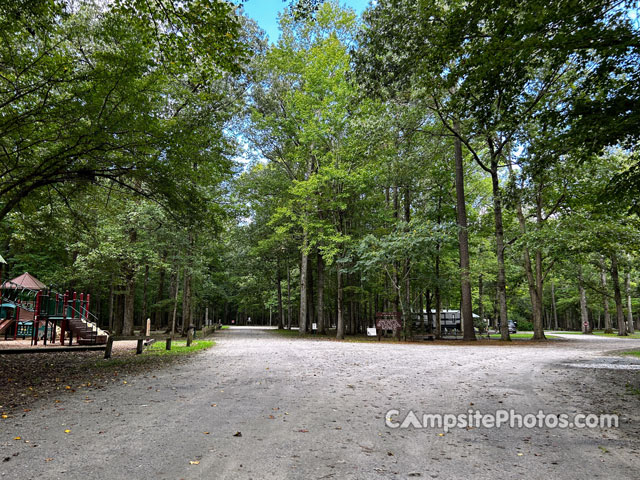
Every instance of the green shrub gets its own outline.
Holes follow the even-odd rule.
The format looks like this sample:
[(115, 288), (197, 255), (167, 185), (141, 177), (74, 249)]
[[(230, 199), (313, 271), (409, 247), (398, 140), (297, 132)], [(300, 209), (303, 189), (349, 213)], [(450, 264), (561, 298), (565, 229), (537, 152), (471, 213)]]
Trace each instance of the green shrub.
[(533, 331), (534, 327), (532, 322), (525, 320), (517, 320), (516, 325), (518, 331)]

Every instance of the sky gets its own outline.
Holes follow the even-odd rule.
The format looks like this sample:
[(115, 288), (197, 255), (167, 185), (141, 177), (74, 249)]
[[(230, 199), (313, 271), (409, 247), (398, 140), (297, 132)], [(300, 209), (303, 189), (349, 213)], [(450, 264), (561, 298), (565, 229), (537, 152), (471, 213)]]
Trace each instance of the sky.
[[(277, 14), (287, 6), (291, 2), (280, 0), (248, 0), (243, 3), (244, 9), (247, 15), (256, 21), (261, 28), (265, 30), (271, 42), (276, 42), (279, 34), (277, 18)], [(359, 15), (363, 12), (370, 2), (370, 0), (340, 0), (341, 5), (345, 5), (354, 9)]]

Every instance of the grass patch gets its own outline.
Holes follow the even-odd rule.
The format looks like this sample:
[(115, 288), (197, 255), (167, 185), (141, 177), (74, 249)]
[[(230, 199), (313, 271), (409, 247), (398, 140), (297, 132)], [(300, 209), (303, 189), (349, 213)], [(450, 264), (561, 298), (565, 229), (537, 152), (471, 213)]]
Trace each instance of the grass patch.
[(219, 329), (229, 329), (230, 327), (228, 325), (224, 325)]
[(154, 343), (145, 349), (142, 355), (128, 355), (124, 357), (98, 360), (95, 364), (96, 367), (104, 368), (125, 367), (139, 365), (151, 365), (159, 361), (167, 361), (172, 358), (191, 354), (201, 350), (207, 349), (213, 346), (215, 342), (208, 340), (194, 340), (189, 348), (186, 345), (186, 341), (177, 341), (173, 340), (171, 351), (166, 351), (166, 343), (162, 341)]
[(632, 350), (634, 351), (630, 351), (622, 352), (621, 355), (639, 357), (640, 359), (640, 350)]
[[(615, 330), (614, 333), (606, 333), (602, 330), (596, 330), (591, 333), (596, 336), (611, 337), (623, 338), (636, 339), (640, 339), (640, 332), (636, 332), (632, 335), (623, 336), (619, 336)], [(582, 335), (582, 331), (557, 331), (556, 334)]]
[[(515, 339), (532, 339), (533, 337), (533, 332), (527, 332), (523, 333), (520, 333), (510, 334), (510, 338)], [(553, 333), (545, 332), (544, 332), (547, 339), (553, 340), (557, 340), (557, 338), (555, 338)], [(500, 335), (499, 333), (497, 334), (491, 334), (492, 338), (498, 337), (499, 339)], [(483, 334), (483, 336), (485, 335), (487, 334)]]
[(189, 348), (186, 345), (186, 341), (177, 341), (173, 340), (171, 347), (171, 350), (166, 350), (166, 342), (156, 342), (148, 347), (145, 353), (147, 355), (182, 355), (191, 353), (210, 348), (215, 344), (213, 341), (207, 340), (194, 340)]

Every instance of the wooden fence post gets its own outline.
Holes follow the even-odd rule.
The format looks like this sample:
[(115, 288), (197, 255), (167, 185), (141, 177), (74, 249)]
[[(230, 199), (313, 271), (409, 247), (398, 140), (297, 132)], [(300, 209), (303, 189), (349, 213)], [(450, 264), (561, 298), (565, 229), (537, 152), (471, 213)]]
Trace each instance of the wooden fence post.
[(104, 358), (107, 359), (111, 358), (113, 344), (114, 338), (113, 336), (109, 336), (107, 342), (107, 344), (105, 350)]

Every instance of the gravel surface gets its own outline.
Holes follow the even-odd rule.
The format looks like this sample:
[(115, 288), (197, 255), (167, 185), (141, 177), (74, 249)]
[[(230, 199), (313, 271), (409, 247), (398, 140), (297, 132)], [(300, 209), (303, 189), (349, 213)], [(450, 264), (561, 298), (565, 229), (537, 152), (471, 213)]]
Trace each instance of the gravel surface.
[[(640, 341), (624, 339), (584, 340), (580, 337), (542, 344), (519, 342), (505, 346), (488, 345), (360, 343), (289, 339), (255, 328), (234, 328), (216, 333), (217, 346), (182, 361), (147, 372), (123, 377), (98, 389), (87, 387), (70, 395), (36, 401), (27, 412), (13, 413), (0, 422), (0, 477), (15, 479), (376, 479), (430, 478), (455, 479), (637, 478), (640, 465), (640, 371), (602, 368), (576, 368), (571, 365), (625, 363), (609, 352), (640, 347)], [(485, 429), (389, 429), (384, 422), (389, 409), (405, 412), (466, 414), (469, 408), (491, 413), (499, 409), (513, 409), (519, 414), (619, 413), (620, 428), (584, 429), (515, 428)]]

